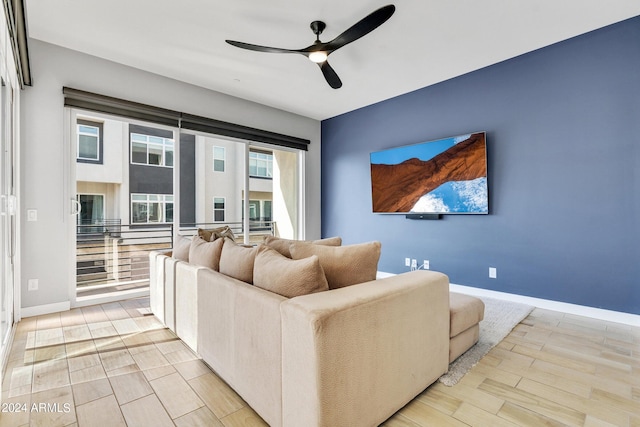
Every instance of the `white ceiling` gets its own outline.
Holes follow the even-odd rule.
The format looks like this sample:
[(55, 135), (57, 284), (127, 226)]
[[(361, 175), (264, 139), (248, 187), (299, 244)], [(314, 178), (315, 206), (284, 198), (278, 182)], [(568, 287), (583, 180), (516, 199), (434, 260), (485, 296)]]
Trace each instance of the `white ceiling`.
[[(424, 87), (640, 14), (640, 0), (449, 0), (190, 0), (26, 0), (27, 26), (30, 37), (231, 95), (321, 120)], [(308, 26), (312, 20), (323, 20), (328, 25), (320, 39), (327, 42), (376, 9), (393, 1), (397, 12), (377, 30), (333, 53), (328, 60), (343, 81), (343, 87), (334, 91), (328, 86), (317, 66), (301, 55), (259, 53), (236, 48), (224, 43), (228, 39), (269, 46), (297, 49), (310, 45), (316, 38)]]

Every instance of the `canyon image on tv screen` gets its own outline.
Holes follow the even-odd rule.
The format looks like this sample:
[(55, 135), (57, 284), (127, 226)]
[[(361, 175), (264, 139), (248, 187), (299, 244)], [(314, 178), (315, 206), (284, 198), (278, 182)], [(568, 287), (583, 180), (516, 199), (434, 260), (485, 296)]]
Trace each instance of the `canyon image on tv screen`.
[(456, 136), (374, 152), (370, 156), (372, 199), (373, 213), (432, 214), (488, 214), (487, 158), (486, 153), (486, 135), (484, 131), (470, 134)]

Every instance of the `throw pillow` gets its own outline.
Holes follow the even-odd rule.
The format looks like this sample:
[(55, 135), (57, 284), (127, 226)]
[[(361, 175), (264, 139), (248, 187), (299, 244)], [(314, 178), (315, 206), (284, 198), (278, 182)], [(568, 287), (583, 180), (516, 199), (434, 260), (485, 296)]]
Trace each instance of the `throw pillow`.
[(213, 241), (219, 238), (223, 238), (227, 237), (234, 241), (235, 241), (235, 236), (233, 232), (229, 226), (223, 226), (218, 228), (210, 229), (206, 229), (198, 228), (198, 235), (206, 241)]
[(377, 279), (376, 278), (377, 268), (381, 250), (381, 242), (373, 242), (337, 247), (319, 245), (301, 242), (292, 244), (290, 248), (293, 259), (302, 259), (316, 254), (326, 275), (330, 290)]
[(253, 270), (257, 247), (247, 247), (238, 245), (229, 238), (217, 240), (224, 242), (220, 259), (220, 272), (226, 275), (250, 284), (253, 282)]
[[(292, 243), (301, 242), (296, 240), (285, 239), (273, 236), (266, 236), (264, 240), (264, 244), (274, 249), (286, 257), (291, 258), (290, 247)], [(332, 237), (323, 239), (311, 241), (304, 241), (310, 243), (321, 245), (332, 246), (340, 246), (343, 240), (339, 237)]]
[(174, 243), (172, 253), (172, 257), (181, 261), (189, 262), (189, 254), (191, 243), (191, 239), (183, 236), (179, 236)]
[(194, 236), (189, 251), (189, 262), (192, 264), (210, 268), (216, 271), (219, 271), (219, 269), (221, 254), (224, 241), (220, 239), (213, 242), (207, 242), (199, 236)]
[(268, 246), (262, 245), (258, 249), (254, 264), (253, 281), (255, 286), (278, 294), (288, 298), (329, 290), (325, 274), (316, 255), (300, 260), (291, 260)]

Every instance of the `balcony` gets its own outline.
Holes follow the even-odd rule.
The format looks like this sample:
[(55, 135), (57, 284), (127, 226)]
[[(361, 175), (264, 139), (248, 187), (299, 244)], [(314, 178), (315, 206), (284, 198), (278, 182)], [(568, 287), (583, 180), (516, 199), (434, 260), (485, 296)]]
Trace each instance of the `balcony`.
[[(137, 224), (133, 225), (123, 224), (118, 218), (77, 224), (76, 255), (76, 281), (77, 299), (120, 292), (131, 292), (145, 290), (149, 284), (149, 260), (148, 255), (150, 251), (170, 251), (173, 246), (173, 224)], [(240, 222), (230, 223), (202, 223), (182, 224), (179, 230), (180, 235), (195, 235), (198, 228), (210, 229), (228, 225), (232, 230), (238, 242), (244, 242), (244, 224)], [(262, 242), (265, 236), (275, 234), (276, 224), (272, 221), (251, 221), (249, 228), (249, 242), (254, 245)]]
[(76, 257), (76, 281), (78, 298), (123, 291), (141, 290), (148, 287), (149, 271), (148, 253), (153, 250), (162, 251), (172, 249), (173, 228), (172, 224), (150, 225), (124, 225), (118, 220), (103, 220), (98, 222), (77, 224)]

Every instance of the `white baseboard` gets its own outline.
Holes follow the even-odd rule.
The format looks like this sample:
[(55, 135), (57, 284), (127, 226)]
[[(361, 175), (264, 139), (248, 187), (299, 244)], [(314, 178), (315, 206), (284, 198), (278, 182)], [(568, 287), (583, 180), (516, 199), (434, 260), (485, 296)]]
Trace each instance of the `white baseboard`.
[(483, 289), (454, 284), (450, 284), (450, 290), (456, 292), (477, 296), (481, 296), (518, 302), (540, 308), (607, 321), (625, 324), (640, 327), (640, 315), (620, 312), (549, 300), (542, 299)]
[[(549, 300), (524, 296), (472, 287), (454, 284), (450, 284), (450, 290), (456, 292), (482, 297), (482, 296), (516, 302), (529, 305), (540, 308), (607, 321), (640, 327), (640, 315), (614, 311)], [(377, 278), (392, 277), (394, 273), (378, 272)]]
[(22, 307), (20, 311), (20, 318), (30, 317), (47, 314), (59, 312), (66, 311), (70, 310), (70, 301), (65, 301), (63, 302), (43, 305), (28, 307)]

